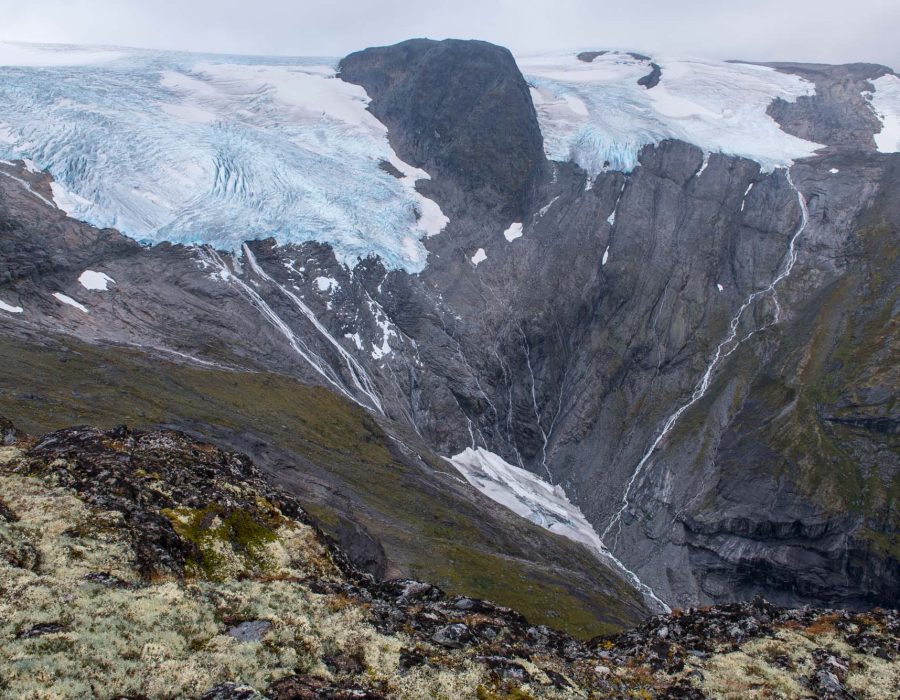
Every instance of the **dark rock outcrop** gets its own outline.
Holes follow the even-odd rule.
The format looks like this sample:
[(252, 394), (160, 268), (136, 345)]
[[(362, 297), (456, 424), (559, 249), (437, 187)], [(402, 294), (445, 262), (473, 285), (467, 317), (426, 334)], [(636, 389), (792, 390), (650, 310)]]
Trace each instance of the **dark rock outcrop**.
[(780, 71), (797, 75), (815, 84), (815, 94), (811, 96), (801, 96), (791, 103), (779, 98), (772, 103), (768, 112), (787, 132), (804, 139), (839, 149), (860, 149), (873, 150), (875, 146), (873, 134), (880, 131), (882, 125), (865, 98), (865, 93), (873, 90), (869, 81), (894, 72), (889, 67), (873, 64), (850, 64), (837, 66), (827, 65), (786, 63), (768, 64)]
[(531, 192), (544, 164), (541, 133), (527, 85), (509, 50), (485, 42), (475, 41), (413, 39), (393, 46), (367, 49), (347, 56), (340, 63), (340, 78), (363, 86), (372, 98), (370, 109), (389, 129), (391, 143), (402, 159), (426, 170), (436, 181), (423, 187), (435, 195), (448, 214), (476, 205), (500, 218), (519, 219), (525, 214)]

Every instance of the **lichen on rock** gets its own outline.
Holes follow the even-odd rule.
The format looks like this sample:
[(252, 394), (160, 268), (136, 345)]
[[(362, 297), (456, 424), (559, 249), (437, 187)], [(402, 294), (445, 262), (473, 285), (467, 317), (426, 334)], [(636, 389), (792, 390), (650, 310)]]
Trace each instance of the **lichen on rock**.
[(246, 457), (203, 444), (176, 432), (72, 428), (0, 448), (0, 697), (39, 699), (109, 697), (229, 700), (360, 698), (523, 700), (542, 698), (783, 697), (797, 696), (891, 698), (900, 678), (900, 621), (896, 612), (876, 611), (866, 614), (776, 608), (763, 601), (687, 611), (652, 618), (638, 629), (586, 643), (547, 627), (532, 625), (519, 613), (487, 601), (448, 596), (436, 586), (407, 578), (379, 583), (355, 569), (293, 499), (267, 484)]

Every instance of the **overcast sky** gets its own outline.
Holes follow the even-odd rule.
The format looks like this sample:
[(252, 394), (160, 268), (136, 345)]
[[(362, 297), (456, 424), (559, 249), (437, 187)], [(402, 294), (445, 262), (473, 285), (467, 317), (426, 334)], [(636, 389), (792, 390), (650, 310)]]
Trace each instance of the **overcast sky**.
[(480, 38), (504, 45), (519, 53), (561, 48), (624, 48), (682, 56), (708, 56), (754, 60), (790, 60), (832, 62), (868, 61), (886, 64), (900, 70), (900, 0), (456, 0), (449, 2), (434, 0), (7, 0), (0, 0), (0, 40), (15, 41), (105, 44), (232, 53), (340, 56), (366, 46), (388, 44), (415, 36)]

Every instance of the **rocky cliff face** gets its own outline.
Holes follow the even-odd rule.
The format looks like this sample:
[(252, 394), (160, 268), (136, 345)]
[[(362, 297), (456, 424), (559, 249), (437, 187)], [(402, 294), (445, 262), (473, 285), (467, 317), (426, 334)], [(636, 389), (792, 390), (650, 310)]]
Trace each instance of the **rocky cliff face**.
[[(875, 151), (876, 118), (860, 93), (887, 68), (777, 65), (815, 81), (816, 96), (769, 106), (784, 130), (825, 145), (822, 153), (781, 171), (763, 172), (757, 163), (669, 139), (643, 149), (631, 173), (605, 171), (593, 178), (572, 163), (547, 161), (528, 86), (508, 51), (478, 42), (417, 41), (355, 53), (341, 62), (341, 79), (364, 86), (400, 157), (432, 175), (417, 185), (451, 220), (442, 234), (425, 239), (429, 265), (413, 276), (370, 256), (348, 271), (327, 245), (248, 241), (239, 256), (167, 244), (144, 249), (111, 231), (100, 232), (67, 218), (20, 184), (49, 195), (43, 176), (9, 165), (0, 181), (4, 249), (2, 299), (27, 310), (0, 320), (21, 349), (61, 333), (93, 344), (137, 345), (142, 351), (219, 372), (270, 372), (318, 384), (367, 410), (409, 453), (453, 455), (468, 447), (486, 449), (565, 488), (618, 558), (672, 607), (765, 596), (780, 603), (861, 606), (894, 603), (900, 594), (898, 562), (897, 324), (898, 156)], [(416, 565), (415, 547), (398, 548), (391, 530), (412, 516), (369, 517), (366, 528), (400, 570)], [(271, 457), (275, 478), (281, 478), (277, 439), (219, 424), (221, 439)], [(93, 265), (117, 281), (108, 292), (87, 291), (75, 280)], [(434, 492), (443, 468), (425, 459), (415, 493)], [(203, 417), (180, 408), (166, 420), (189, 428)], [(59, 291), (86, 305), (87, 313), (53, 298)], [(16, 389), (6, 385), (5, 410), (15, 415)], [(326, 498), (328, 513), (342, 510)]]

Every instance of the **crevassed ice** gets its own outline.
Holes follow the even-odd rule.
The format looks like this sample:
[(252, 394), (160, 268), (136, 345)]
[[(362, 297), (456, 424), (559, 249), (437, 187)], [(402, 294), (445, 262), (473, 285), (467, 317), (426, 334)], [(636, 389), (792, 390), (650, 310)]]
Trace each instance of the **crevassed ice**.
[[(282, 243), (315, 240), (331, 244), (341, 261), (352, 267), (358, 258), (377, 253), (389, 266), (417, 273), (425, 266), (427, 253), (420, 239), (440, 232), (448, 221), (436, 204), (415, 192), (414, 183), (428, 174), (401, 161), (389, 146), (386, 128), (366, 110), (369, 99), (362, 88), (337, 79), (332, 59), (234, 57), (119, 49), (111, 50), (0, 44), (0, 159), (29, 158), (59, 181), (53, 193), (58, 205), (72, 215), (100, 227), (114, 227), (139, 240), (210, 244), (222, 249), (238, 250), (243, 240), (272, 236)], [(385, 160), (403, 175), (399, 179), (379, 167)]]
[(794, 160), (812, 155), (821, 145), (786, 134), (765, 111), (776, 97), (792, 102), (801, 96), (814, 94), (814, 84), (798, 77), (755, 65), (694, 60), (656, 60), (663, 72), (659, 84), (649, 90), (636, 82), (651, 70), (648, 62), (623, 53), (609, 52), (588, 63), (578, 60), (575, 54), (547, 54), (516, 59), (530, 85), (549, 158), (575, 162), (593, 176), (607, 169), (632, 171), (641, 147), (673, 137), (696, 145), (706, 151), (745, 157), (759, 162), (765, 171), (790, 165)]

